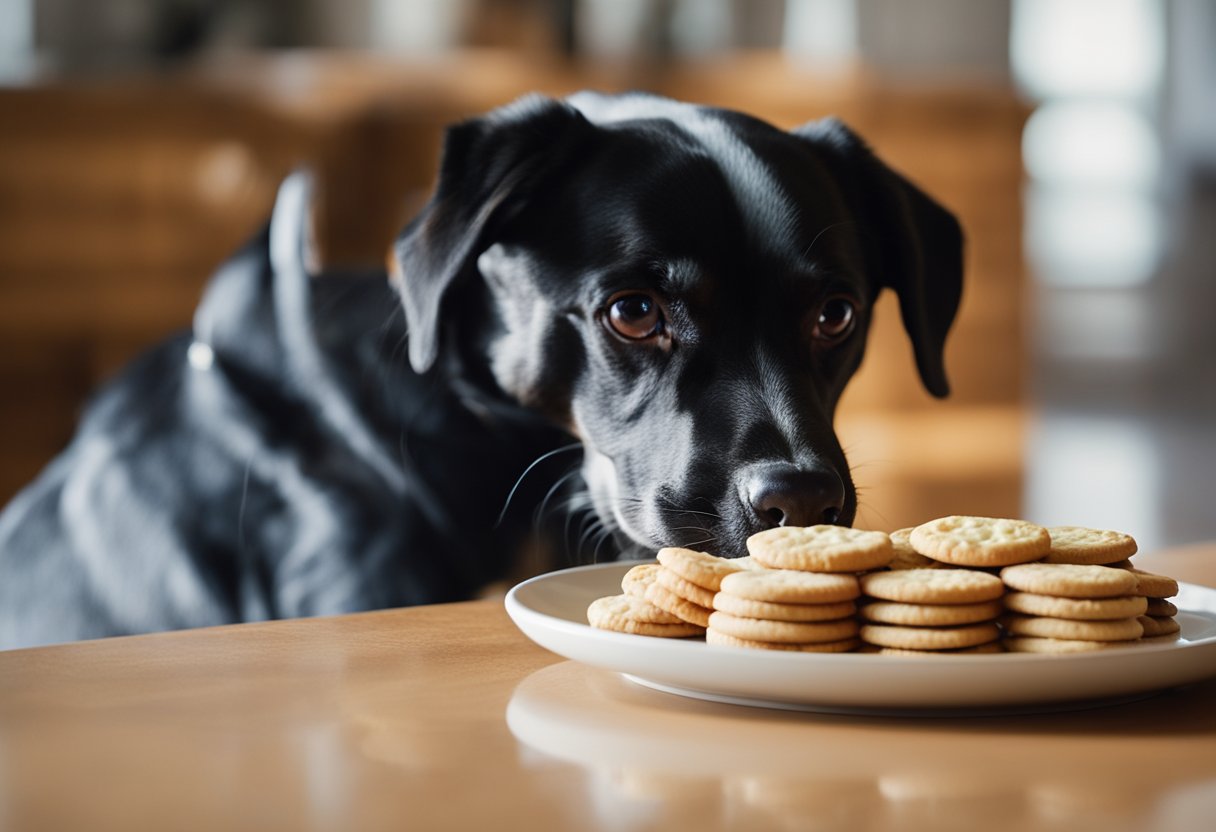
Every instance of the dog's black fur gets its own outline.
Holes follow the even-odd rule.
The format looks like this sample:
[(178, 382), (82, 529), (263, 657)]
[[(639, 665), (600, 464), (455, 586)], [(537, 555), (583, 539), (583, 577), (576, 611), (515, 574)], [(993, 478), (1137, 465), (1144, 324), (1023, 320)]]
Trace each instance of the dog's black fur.
[[(739, 556), (748, 535), (777, 523), (853, 522), (857, 497), (831, 423), (839, 394), (861, 361), (872, 304), (884, 286), (896, 290), (924, 384), (936, 396), (948, 392), (941, 352), (962, 291), (961, 232), (952, 216), (874, 158), (853, 133), (830, 119), (787, 133), (746, 116), (639, 95), (583, 94), (561, 101), (531, 97), (449, 130), (436, 194), (397, 242), (394, 274), (307, 277), (307, 180), (299, 175), (285, 183), (269, 228), (214, 277), (191, 332), (158, 348), (109, 385), (90, 407), (71, 446), (0, 515), (0, 645), (12, 647), (99, 636), (460, 599), (508, 573), (513, 554), (536, 522), (551, 529), (575, 559), (683, 544)], [(570, 523), (580, 492), (591, 518)]]

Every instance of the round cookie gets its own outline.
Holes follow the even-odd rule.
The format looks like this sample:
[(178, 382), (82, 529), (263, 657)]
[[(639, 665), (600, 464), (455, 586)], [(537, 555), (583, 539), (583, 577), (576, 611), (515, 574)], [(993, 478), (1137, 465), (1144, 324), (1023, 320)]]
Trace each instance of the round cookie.
[(682, 621), (704, 628), (707, 624), (710, 610), (681, 597), (656, 582), (647, 588), (645, 600), (654, 606), (675, 616)]
[(912, 569), (875, 572), (860, 578), (863, 594), (886, 600), (919, 604), (967, 604), (993, 600), (1004, 594), (1004, 586), (1000, 578), (986, 573), (969, 570), (945, 569)]
[(1098, 651), (1127, 646), (1137, 642), (1131, 641), (1119, 641), (1109, 642), (1030, 637), (1009, 637), (1002, 640), (1002, 644), (1008, 652), (1047, 654), (1069, 654)]
[(1002, 619), (1001, 623), (1006, 632), (1013, 635), (1085, 641), (1118, 641), (1138, 639), (1143, 635), (1144, 628), (1136, 618), (1093, 621), (1084, 621), (1032, 616), (1024, 616), (1013, 614)]
[(1143, 628), (1143, 638), (1154, 638), (1172, 635), (1180, 633), (1180, 625), (1173, 617), (1163, 616), (1154, 616), (1143, 615), (1136, 618)]
[(826, 604), (791, 604), (761, 601), (736, 596), (726, 592), (718, 592), (712, 600), (713, 608), (739, 617), (781, 621), (805, 622), (835, 620), (853, 615), (857, 610), (855, 602), (848, 601)]
[(834, 653), (847, 652), (859, 647), (861, 643), (858, 638), (849, 638), (836, 641), (809, 643), (791, 643), (769, 642), (738, 638), (711, 628), (705, 632), (706, 643), (714, 645), (750, 648), (755, 649), (801, 652)]
[(1177, 615), (1178, 609), (1174, 604), (1164, 599), (1152, 598), (1146, 598), (1147, 606), (1145, 614), (1158, 617), (1171, 617)]
[(942, 656), (980, 654), (996, 654), (1004, 652), (1000, 642), (994, 641), (972, 647), (942, 650), (921, 650), (887, 647), (876, 648), (876, 652), (885, 655), (930, 656)]
[(1136, 541), (1130, 536), (1120, 532), (1099, 530), (1075, 526), (1054, 526), (1047, 529), (1051, 539), (1051, 548), (1043, 562), (1050, 563), (1089, 564), (1105, 565), (1123, 561), (1135, 554), (1137, 550)]
[(655, 582), (661, 569), (661, 565), (650, 563), (636, 565), (628, 570), (622, 578), (621, 587), (624, 594), (644, 599), (646, 587)]
[(1148, 607), (1147, 599), (1136, 595), (1094, 599), (1077, 599), (1022, 592), (1014, 592), (1006, 595), (1004, 601), (1006, 609), (1016, 612), (1033, 615), (1076, 620), (1104, 620), (1128, 618), (1146, 614)]
[(868, 621), (909, 626), (946, 626), (984, 622), (996, 619), (1003, 609), (1000, 601), (989, 601), (973, 604), (913, 604), (885, 601), (876, 601), (864, 605), (860, 611), (862, 618)]
[(779, 527), (763, 531), (751, 536), (747, 541), (747, 548), (754, 560), (768, 568), (832, 573), (864, 571), (886, 565), (894, 555), (889, 536), (884, 532), (859, 530), (846, 527), (829, 525), (817, 525), (808, 527)]
[(681, 577), (673, 571), (665, 568), (661, 568), (655, 580), (657, 584), (667, 589), (676, 595), (702, 607), (712, 607), (714, 591), (699, 586)]
[(714, 591), (719, 589), (724, 576), (747, 569), (730, 559), (720, 558), (706, 553), (680, 548), (665, 548), (660, 550), (657, 555), (659, 563), (686, 580), (701, 587)]
[(1125, 570), (1135, 576), (1137, 580), (1136, 593), (1151, 598), (1165, 598), (1172, 597), (1178, 594), (1179, 588), (1177, 581), (1169, 577), (1143, 571), (1136, 568)]
[(1137, 578), (1131, 571), (1096, 565), (1055, 564), (1035, 563), (1007, 567), (1001, 571), (1000, 577), (1008, 587), (1025, 592), (1069, 598), (1105, 598), (1137, 594)]
[(818, 643), (843, 640), (856, 636), (859, 622), (852, 618), (821, 622), (797, 622), (750, 619), (717, 610), (709, 616), (708, 626), (726, 635), (754, 641), (790, 643)]
[(724, 577), (721, 583), (721, 591), (743, 598), (777, 603), (808, 604), (833, 603), (852, 600), (858, 597), (861, 592), (858, 580), (855, 576), (842, 574), (823, 574), (785, 570), (765, 570), (743, 571)]
[(889, 535), (895, 555), (886, 568), (893, 570), (942, 568), (943, 564), (918, 553), (913, 549), (909, 540), (912, 527), (892, 531)]
[(588, 622), (595, 628), (639, 635), (666, 637), (686, 637), (700, 634), (702, 629), (684, 622), (641, 599), (626, 595), (619, 595), (597, 599), (590, 604), (587, 611)]
[(937, 519), (913, 528), (909, 539), (915, 551), (932, 559), (956, 565), (983, 567), (1003, 566), (1038, 560), (1049, 552), (1051, 541), (1046, 529), (1026, 521), (956, 515)]
[(914, 627), (868, 624), (861, 628), (860, 634), (863, 641), (883, 647), (919, 650), (943, 650), (976, 646), (994, 641), (1000, 636), (996, 623), (982, 623), (952, 627)]

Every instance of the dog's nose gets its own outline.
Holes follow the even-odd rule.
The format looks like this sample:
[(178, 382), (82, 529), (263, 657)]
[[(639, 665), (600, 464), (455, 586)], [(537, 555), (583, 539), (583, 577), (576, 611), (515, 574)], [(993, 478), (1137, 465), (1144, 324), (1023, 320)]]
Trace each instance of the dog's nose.
[(746, 487), (748, 501), (765, 527), (788, 526), (808, 526), (820, 524), (835, 524), (840, 518), (844, 501), (844, 485), (838, 474), (826, 468), (800, 468), (792, 466), (777, 466), (761, 470), (750, 477)]

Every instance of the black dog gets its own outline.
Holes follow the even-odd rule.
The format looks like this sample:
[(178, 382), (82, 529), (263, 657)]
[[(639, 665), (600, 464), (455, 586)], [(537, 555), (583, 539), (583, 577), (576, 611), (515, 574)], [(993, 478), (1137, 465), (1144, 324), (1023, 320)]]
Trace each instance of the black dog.
[(961, 233), (952, 216), (879, 162), (846, 127), (828, 119), (787, 134), (748, 116), (640, 95), (579, 94), (563, 102), (531, 97), (449, 130), (436, 193), (398, 240), (391, 289), (383, 275), (306, 276), (307, 182), (298, 176), (285, 183), (269, 228), (212, 279), (190, 334), (162, 346), (133, 366), (93, 402), (73, 443), (0, 517), (0, 644), (11, 647), (79, 638), (460, 599), (504, 575), (531, 528), (547, 529), (574, 561), (683, 544), (739, 556), (750, 533), (778, 524), (851, 523), (857, 503), (846, 461), (831, 427), (836, 402), (862, 357), (871, 308), (883, 286), (896, 290), (924, 384), (937, 396), (947, 394), (941, 351), (961, 294)]

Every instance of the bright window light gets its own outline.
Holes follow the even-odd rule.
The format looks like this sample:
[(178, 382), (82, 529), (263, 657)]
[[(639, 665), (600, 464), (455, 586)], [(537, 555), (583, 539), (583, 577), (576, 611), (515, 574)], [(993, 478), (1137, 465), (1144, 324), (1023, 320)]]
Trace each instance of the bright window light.
[(0, 0), (0, 83), (19, 82), (27, 79), (32, 72), (33, 66), (34, 17), (32, 0)]
[(1039, 97), (1106, 95), (1128, 97), (1148, 95), (1155, 89), (1162, 75), (1164, 52), (1164, 3), (1154, 0), (1015, 0), (1012, 9), (1010, 55), (1015, 77), (1032, 96)]
[(1162, 337), (1154, 307), (1143, 299), (1143, 292), (1134, 290), (1121, 291), (1105, 288), (1094, 291), (1060, 291), (1041, 297), (1035, 317), (1037, 352), (1047, 360), (1090, 361), (1107, 362), (1140, 360), (1155, 354), (1160, 346)]
[(1152, 277), (1161, 257), (1164, 240), (1161, 220), (1151, 198), (1133, 191), (1070, 190), (1036, 187), (1027, 192), (1025, 239), (1027, 255), (1039, 279), (1046, 284), (1060, 286), (1121, 288), (1143, 284)]
[(1149, 189), (1157, 180), (1160, 170), (1160, 146), (1153, 127), (1147, 118), (1132, 107), (1101, 101), (1074, 102), (1066, 100), (1045, 104), (1033, 113), (1026, 125), (1023, 137), (1023, 154), (1027, 172), (1034, 180), (1050, 185), (1109, 185)]
[(787, 0), (785, 10), (785, 23), (783, 33), (783, 47), (787, 55), (795, 59), (819, 65), (839, 65), (848, 63), (856, 58), (858, 41), (856, 0)]

